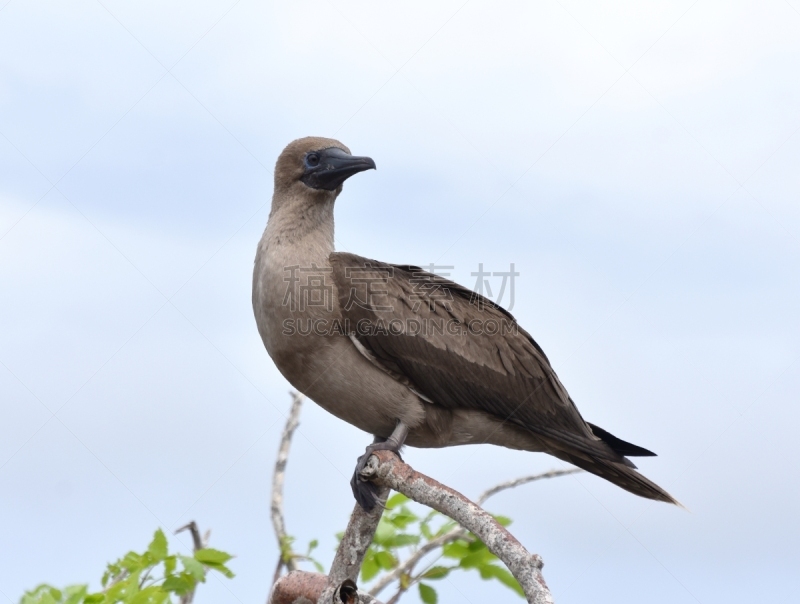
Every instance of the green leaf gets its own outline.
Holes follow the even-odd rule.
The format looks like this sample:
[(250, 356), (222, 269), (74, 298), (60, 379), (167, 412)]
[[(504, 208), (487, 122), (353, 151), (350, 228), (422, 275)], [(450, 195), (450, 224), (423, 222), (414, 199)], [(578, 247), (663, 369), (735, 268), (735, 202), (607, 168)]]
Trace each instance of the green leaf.
[(58, 590), (46, 584), (41, 584), (33, 590), (25, 593), (21, 600), (21, 604), (57, 604), (55, 599), (53, 597), (52, 592)]
[(137, 570), (109, 588), (106, 592), (106, 601), (115, 603), (120, 601), (127, 603), (135, 594), (139, 592), (139, 584), (141, 571)]
[(435, 536), (439, 536), (443, 535), (456, 527), (456, 523), (452, 521), (447, 521), (440, 526), (440, 528), (436, 531)]
[(421, 523), (420, 525), (420, 529), (421, 533), (425, 538), (425, 539), (429, 541), (433, 538), (433, 534), (429, 527), (426, 523)]
[(484, 548), (470, 553), (462, 558), (458, 564), (463, 568), (478, 568), (497, 559), (489, 550)]
[(63, 590), (66, 597), (63, 604), (80, 604), (83, 602), (88, 590), (88, 585), (73, 585), (67, 587)]
[(367, 582), (377, 575), (380, 569), (380, 568), (375, 559), (374, 555), (370, 556), (368, 554), (365, 558), (361, 568), (361, 578), (363, 582)]
[(499, 515), (492, 515), (495, 520), (501, 525), (505, 527), (511, 525), (513, 521), (509, 518), (505, 516)]
[(225, 552), (211, 548), (206, 548), (196, 551), (194, 555), (195, 559), (205, 564), (215, 563), (222, 564), (230, 560), (233, 556)]
[(235, 575), (229, 568), (223, 564), (219, 563), (206, 563), (207, 567), (212, 570), (215, 570), (226, 576), (228, 578), (233, 578)]
[(169, 593), (164, 591), (160, 586), (154, 585), (146, 588), (139, 592), (130, 600), (130, 604), (162, 604), (166, 601), (168, 601)]
[(391, 570), (397, 566), (397, 561), (395, 557), (389, 552), (385, 551), (375, 553), (375, 560), (379, 567), (385, 570)]
[(495, 565), (488, 564), (480, 568), (480, 574), (483, 579), (495, 578), (524, 598), (524, 592), (519, 584), (510, 572), (505, 568)]
[[(233, 556), (219, 550), (208, 548), (198, 551), (195, 557), (179, 555), (169, 555), (167, 538), (162, 530), (158, 529), (154, 533), (151, 541), (143, 553), (129, 551), (117, 561), (107, 565), (101, 581), (106, 592), (88, 593), (87, 585), (71, 585), (61, 590), (43, 583), (34, 590), (25, 592), (19, 604), (172, 604), (171, 595), (183, 596), (205, 580), (206, 569), (216, 571), (233, 578), (233, 572), (224, 564)], [(179, 558), (184, 569), (178, 573), (176, 568)], [(164, 567), (162, 576), (157, 568), (162, 562)], [(317, 547), (317, 542), (312, 541), (309, 548)]]
[(434, 510), (431, 510), (425, 517), (422, 522), (427, 523), (428, 523), (436, 517), (441, 515), (438, 511)]
[(144, 566), (144, 562), (141, 555), (136, 553), (137, 552), (129, 551), (119, 562), (120, 567), (132, 573), (143, 568)]
[(433, 579), (435, 580), (445, 578), (449, 574), (452, 569), (451, 567), (438, 566), (434, 566), (429, 569), (421, 575), (421, 578), (428, 579)]
[(419, 517), (414, 514), (404, 506), (398, 513), (391, 516), (389, 520), (396, 528), (405, 529), (409, 525), (419, 520)]
[(171, 555), (164, 559), (164, 572), (166, 577), (170, 576), (174, 573), (176, 566), (177, 560), (175, 555)]
[(468, 547), (471, 552), (476, 552), (488, 549), (487, 548), (486, 545), (479, 539), (472, 534), (473, 540), (469, 543)]
[(148, 552), (152, 557), (153, 562), (158, 563), (166, 558), (168, 547), (167, 540), (162, 530), (160, 528), (155, 531), (153, 539), (148, 548)]
[(168, 592), (172, 592), (180, 596), (185, 594), (193, 588), (195, 587), (196, 583), (195, 579), (187, 573), (182, 573), (179, 575), (175, 575), (167, 578), (162, 585), (162, 589)]
[(424, 604), (437, 604), (438, 600), (438, 596), (435, 589), (423, 583), (419, 583), (418, 586), (419, 590), (420, 598)]
[(410, 499), (401, 493), (396, 493), (389, 498), (386, 504), (386, 508), (390, 510), (410, 501)]
[(396, 528), (384, 518), (381, 518), (373, 538), (374, 544), (384, 545), (387, 540), (394, 536), (396, 532)]
[(414, 544), (418, 544), (420, 540), (420, 536), (408, 534), (398, 534), (386, 539), (383, 543), (383, 545), (388, 548), (395, 547), (400, 547)]
[(112, 602), (116, 602), (123, 599), (125, 596), (129, 586), (129, 582), (127, 581), (117, 583), (107, 589), (105, 593), (105, 597), (107, 601)]
[(288, 563), (294, 556), (294, 553), (292, 549), (292, 546), (295, 540), (293, 536), (286, 535), (281, 538), (280, 545), (280, 551), (281, 559), (284, 563)]
[(471, 553), (466, 543), (460, 540), (444, 545), (442, 549), (443, 555), (445, 557), (457, 559), (461, 559), (468, 555)]
[(205, 580), (205, 571), (201, 562), (191, 557), (180, 555), (179, 557), (185, 570), (191, 577), (197, 581), (202, 582)]

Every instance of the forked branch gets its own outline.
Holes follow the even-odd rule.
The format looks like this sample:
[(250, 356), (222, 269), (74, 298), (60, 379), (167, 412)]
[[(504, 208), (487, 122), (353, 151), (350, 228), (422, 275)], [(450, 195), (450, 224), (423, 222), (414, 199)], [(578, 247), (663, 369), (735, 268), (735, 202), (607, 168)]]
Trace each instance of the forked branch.
[[(390, 572), (384, 575), (370, 588), (369, 595), (376, 596), (394, 581), (398, 580), (403, 575), (409, 576), (419, 562), (429, 554), (441, 548), (445, 545), (452, 543), (467, 536), (468, 532), (464, 527), (458, 526), (444, 534), (434, 538), (426, 543), (405, 560), (401, 562)], [(498, 484), (485, 491), (477, 498), (476, 503), (481, 506), (491, 497), (503, 491), (536, 481), (558, 477), (581, 472), (582, 470), (574, 468), (565, 470), (553, 470), (538, 474), (523, 477)], [(393, 600), (406, 589), (401, 587), (392, 599)]]
[[(543, 562), (538, 555), (529, 553), (513, 535), (480, 506), (490, 497), (504, 490), (538, 480), (565, 475), (580, 471), (575, 469), (554, 471), (525, 477), (502, 483), (485, 491), (474, 503), (460, 493), (414, 470), (391, 451), (379, 451), (371, 455), (361, 476), (380, 487), (380, 498), (384, 505), (390, 490), (394, 490), (451, 518), (460, 526), (428, 542), (375, 584), (369, 594), (357, 591), (356, 583), (364, 557), (373, 540), (384, 508), (380, 504), (368, 513), (356, 504), (328, 575), (297, 570), (296, 560), (303, 557), (291, 553), (282, 513), (284, 475), (292, 436), (296, 427), (303, 396), (292, 392), (293, 403), (282, 437), (274, 473), (271, 507), (273, 525), (281, 551), (268, 604), (381, 604), (373, 597), (402, 574), (409, 574), (425, 555), (449, 543), (465, 537), (471, 532), (485, 544), (489, 550), (504, 563), (523, 589), (528, 603), (549, 604), (554, 601), (541, 573)], [(281, 578), (280, 571), (285, 566), (290, 572)], [(396, 600), (403, 592), (399, 592), (391, 600)]]

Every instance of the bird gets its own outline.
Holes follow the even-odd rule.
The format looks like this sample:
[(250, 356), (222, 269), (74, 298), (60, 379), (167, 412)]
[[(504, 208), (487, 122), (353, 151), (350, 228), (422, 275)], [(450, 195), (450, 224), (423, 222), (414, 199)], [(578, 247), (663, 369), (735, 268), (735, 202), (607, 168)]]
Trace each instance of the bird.
[(331, 414), (375, 437), (358, 461), (350, 483), (357, 503), (369, 511), (378, 503), (378, 488), (359, 477), (372, 451), (389, 450), (399, 454), (403, 445), (428, 448), (487, 443), (517, 450), (546, 453), (603, 478), (641, 497), (680, 505), (670, 494), (638, 472), (629, 457), (656, 455), (584, 420), (541, 347), (505, 308), (465, 287), (413, 265), (390, 264), (334, 249), (334, 206), (348, 177), (377, 167), (372, 158), (352, 155), (348, 147), (333, 138), (307, 137), (294, 140), (280, 153), (275, 166), (272, 204), (266, 228), (259, 242), (254, 264), (252, 302), (258, 331), (271, 359), (290, 384)]

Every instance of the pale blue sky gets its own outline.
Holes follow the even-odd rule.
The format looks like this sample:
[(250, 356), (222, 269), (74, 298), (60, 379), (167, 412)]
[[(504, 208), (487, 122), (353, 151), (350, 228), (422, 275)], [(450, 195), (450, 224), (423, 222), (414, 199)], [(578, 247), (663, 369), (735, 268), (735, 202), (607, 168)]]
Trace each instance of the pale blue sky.
[[(277, 556), (268, 516), (268, 488), (290, 388), (263, 351), (250, 310), (251, 261), (269, 210), (274, 159), (287, 142), (304, 135), (334, 136), (379, 166), (348, 181), (336, 207), (338, 248), (391, 262), (454, 265), (453, 278), (472, 287), (476, 268), (519, 271), (514, 314), (542, 345), (586, 419), (660, 454), (639, 464), (643, 471), (685, 503), (690, 512), (637, 498), (591, 476), (568, 477), (498, 496), (489, 509), (513, 517), (515, 535), (546, 561), (545, 575), (558, 602), (787, 602), (797, 597), (798, 573), (800, 334), (800, 3), (796, 1), (605, 3), (464, 0), (396, 3), (336, 0), (156, 2), (11, 0), (0, 7), (0, 538), (0, 602), (13, 602), (35, 583), (97, 581), (107, 560), (146, 543), (156, 526), (172, 530), (191, 519), (213, 529), (212, 544), (235, 553), (236, 580), (204, 585), (197, 603), (263, 603)], [(320, 537), (320, 557), (327, 563), (353, 503), (347, 479), (369, 437), (307, 404), (287, 475), (287, 527), (302, 541)], [(406, 460), (470, 496), (503, 479), (563, 465), (543, 455), (477, 447), (435, 451), (408, 450)], [(440, 583), (443, 602), (511, 601), (504, 588), (458, 576)]]

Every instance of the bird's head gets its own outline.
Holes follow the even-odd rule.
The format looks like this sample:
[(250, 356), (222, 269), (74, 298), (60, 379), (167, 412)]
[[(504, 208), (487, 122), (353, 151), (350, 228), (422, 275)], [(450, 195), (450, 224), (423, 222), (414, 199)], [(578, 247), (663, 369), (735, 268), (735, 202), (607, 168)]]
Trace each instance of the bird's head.
[(306, 137), (291, 142), (280, 155), (277, 161), (275, 171), (275, 190), (285, 194), (306, 196), (310, 194), (326, 199), (337, 196), (341, 191), (343, 182), (352, 175), (365, 170), (376, 168), (375, 162), (369, 157), (352, 156), (348, 148), (337, 140), (318, 137)]

